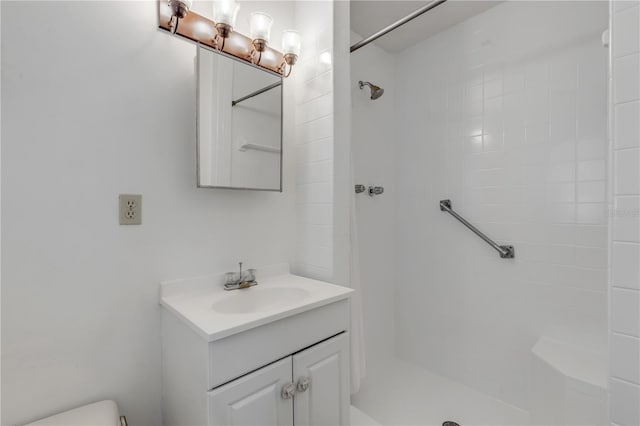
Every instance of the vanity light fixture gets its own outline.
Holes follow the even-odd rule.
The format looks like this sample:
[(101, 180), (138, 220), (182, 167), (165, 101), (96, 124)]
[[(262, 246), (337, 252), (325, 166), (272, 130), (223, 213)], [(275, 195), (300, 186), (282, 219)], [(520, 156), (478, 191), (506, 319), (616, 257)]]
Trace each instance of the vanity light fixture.
[[(262, 52), (264, 52), (270, 40), (270, 33), (273, 20), (271, 16), (262, 12), (252, 12), (250, 18), (250, 36), (252, 40), (253, 49), (252, 50), (250, 56), (251, 61), (256, 64), (259, 64), (262, 56)], [(257, 61), (255, 57), (256, 51), (258, 55)]]
[[(285, 78), (291, 74), (292, 68), (295, 64), (300, 53), (301, 47), (301, 38), (298, 32), (293, 30), (284, 30), (282, 37), (283, 62), (281, 66), (281, 71)], [(286, 70), (288, 65), (288, 71)]]
[(169, 23), (170, 30), (172, 34), (175, 34), (178, 28), (179, 23), (180, 19), (184, 18), (189, 12), (191, 8), (192, 4), (192, 0), (168, 0), (168, 4), (171, 10), (172, 14)]
[[(224, 50), (224, 45), (226, 40), (230, 35), (235, 24), (240, 5), (234, 0), (216, 0), (214, 7), (214, 14), (213, 19), (215, 23), (215, 27), (217, 32), (216, 36), (214, 40), (214, 44), (220, 51)], [(219, 39), (222, 38), (222, 43), (219, 47)]]
[(209, 18), (191, 10), (193, 0), (158, 0), (158, 24), (159, 28), (181, 37), (225, 53), (240, 60), (249, 62), (261, 68), (278, 74), (284, 77), (290, 76), (293, 67), (299, 58), (301, 46), (301, 37), (296, 31), (290, 30), (283, 31), (282, 40), (283, 52), (269, 46), (271, 29), (273, 22), (273, 18), (265, 12), (255, 12), (250, 15), (250, 32), (248, 36), (234, 30), (239, 9), (238, 0), (214, 0), (213, 17)]

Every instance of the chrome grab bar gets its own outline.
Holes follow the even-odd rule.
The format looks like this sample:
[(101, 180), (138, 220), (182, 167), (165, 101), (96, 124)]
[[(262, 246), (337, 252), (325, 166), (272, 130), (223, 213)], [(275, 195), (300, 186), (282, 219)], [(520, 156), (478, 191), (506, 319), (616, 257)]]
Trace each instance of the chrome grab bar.
[(450, 214), (468, 228), (498, 252), (501, 258), (506, 258), (510, 259), (515, 257), (515, 250), (513, 246), (509, 245), (499, 245), (492, 240), (473, 225), (467, 221), (452, 209), (451, 200), (440, 200), (440, 210), (447, 212)]

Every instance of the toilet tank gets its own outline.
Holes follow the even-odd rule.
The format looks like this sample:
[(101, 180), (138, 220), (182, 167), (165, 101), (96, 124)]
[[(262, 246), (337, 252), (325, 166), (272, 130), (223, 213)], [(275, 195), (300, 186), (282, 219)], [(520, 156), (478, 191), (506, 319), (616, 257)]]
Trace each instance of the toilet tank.
[(24, 426), (121, 426), (126, 425), (126, 419), (121, 421), (117, 406), (115, 402), (111, 400), (104, 400), (67, 411), (42, 419)]

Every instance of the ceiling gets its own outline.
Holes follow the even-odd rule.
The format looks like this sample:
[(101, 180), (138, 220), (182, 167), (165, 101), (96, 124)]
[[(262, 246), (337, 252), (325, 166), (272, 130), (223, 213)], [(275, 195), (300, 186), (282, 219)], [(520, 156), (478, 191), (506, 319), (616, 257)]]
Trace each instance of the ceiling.
[[(499, 1), (458, 0), (450, 0), (442, 4), (375, 41), (374, 44), (392, 53), (399, 52), (431, 36), (490, 8), (501, 2)], [(431, 1), (417, 0), (412, 1), (402, 0), (351, 0), (351, 30), (364, 38), (402, 18)], [(357, 38), (353, 43), (361, 39)]]

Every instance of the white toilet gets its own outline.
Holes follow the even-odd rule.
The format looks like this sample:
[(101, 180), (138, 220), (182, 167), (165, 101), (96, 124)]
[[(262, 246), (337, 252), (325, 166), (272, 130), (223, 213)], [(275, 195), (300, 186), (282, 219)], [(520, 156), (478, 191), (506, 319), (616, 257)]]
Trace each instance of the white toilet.
[(111, 400), (102, 401), (83, 406), (36, 421), (24, 426), (127, 426), (125, 417), (119, 415), (118, 408), (115, 402)]

